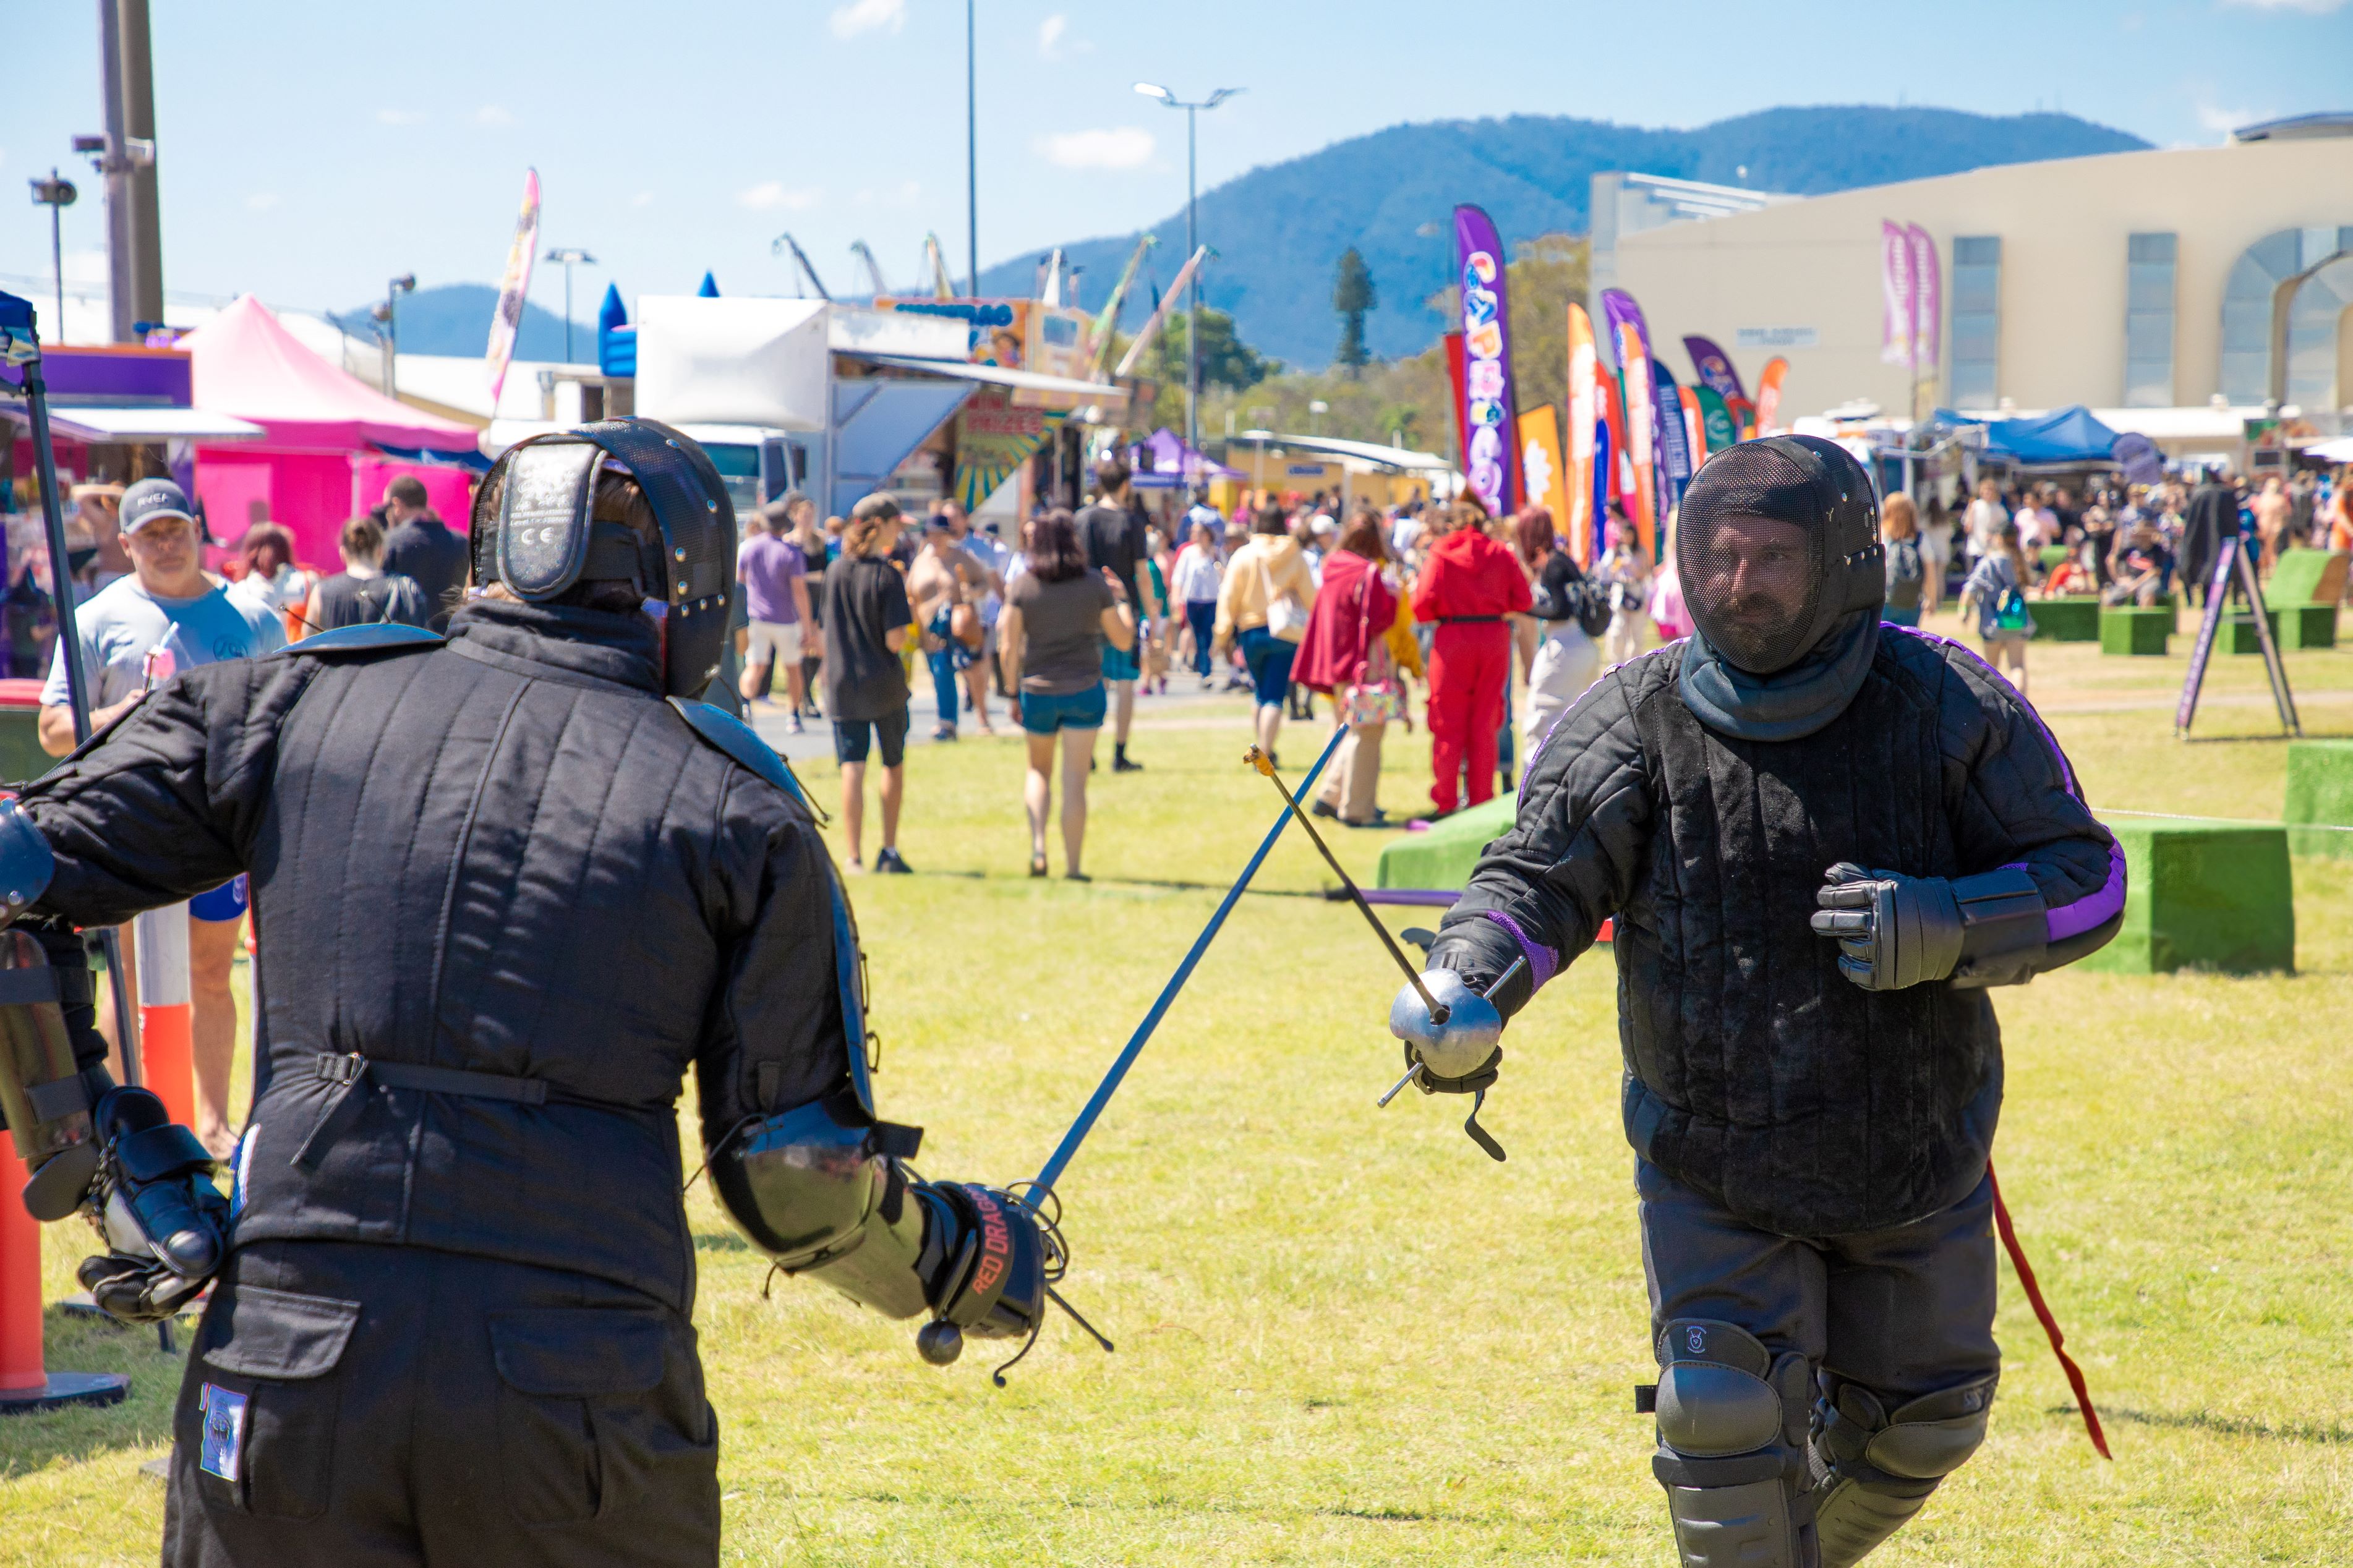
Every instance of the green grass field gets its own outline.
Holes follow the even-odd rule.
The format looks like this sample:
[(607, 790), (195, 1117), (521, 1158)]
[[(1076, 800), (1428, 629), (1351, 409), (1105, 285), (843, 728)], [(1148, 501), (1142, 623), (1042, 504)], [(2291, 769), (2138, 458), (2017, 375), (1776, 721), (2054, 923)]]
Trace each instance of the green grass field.
[[(1458, 1131), (1463, 1104), (1411, 1094), (1375, 1110), (1398, 1064), (1383, 1023), (1396, 973), (1293, 829), (1237, 912), (1064, 1182), (1072, 1300), (1119, 1343), (1107, 1357), (1060, 1317), (1001, 1392), (982, 1342), (945, 1372), (918, 1362), (910, 1333), (804, 1282), (760, 1294), (765, 1269), (698, 1185), (689, 1198), (704, 1268), (698, 1315), (722, 1442), (731, 1563), (1670, 1563), (1673, 1556), (1630, 1387), (1652, 1376), (1619, 1084), (1611, 964), (1597, 952), (1551, 986), (1512, 1029), (1506, 1072), (1484, 1119), (1512, 1154), (1495, 1166)], [(2267, 977), (2056, 975), (2001, 994), (2010, 1088), (1997, 1158), (2022, 1236), (2107, 1418), (2116, 1462), (2098, 1460), (2007, 1265), (1999, 1331), (2010, 1357), (1988, 1444), (1873, 1563), (1920, 1564), (2337, 1563), (2353, 1556), (2353, 861), (2297, 862), (2298, 973)], [(1149, 772), (1095, 779), (1090, 888), (1027, 879), (1015, 742), (913, 752), (904, 851), (924, 875), (853, 884), (872, 966), (884, 1113), (929, 1126), (922, 1165), (933, 1175), (1005, 1181), (1033, 1173), (1274, 816), (1273, 792), (1239, 763), (1248, 731), (1240, 698), (1146, 712), (1135, 749)], [(2168, 735), (2184, 659), (2103, 659), (2093, 647), (2035, 645), (2034, 689), (2097, 805), (2137, 810), (2276, 817), (2284, 766), (2256, 659), (2218, 658), (2193, 743)], [(0, 1423), (0, 1563), (153, 1562), (164, 1500), (137, 1467), (163, 1453), (178, 1367), (139, 1334), (50, 1316), (51, 1365), (133, 1373), (125, 1406)], [(2308, 733), (2353, 735), (2353, 652), (2289, 656)], [(1400, 816), (1425, 799), (1429, 749), (1419, 734), (1391, 742), (1384, 804)], [(87, 1238), (77, 1224), (47, 1230), (47, 1283), (62, 1294)], [(1342, 833), (1339, 851), (1366, 872), (1385, 835)], [(1295, 775), (1321, 737), (1293, 726), (1281, 749)]]

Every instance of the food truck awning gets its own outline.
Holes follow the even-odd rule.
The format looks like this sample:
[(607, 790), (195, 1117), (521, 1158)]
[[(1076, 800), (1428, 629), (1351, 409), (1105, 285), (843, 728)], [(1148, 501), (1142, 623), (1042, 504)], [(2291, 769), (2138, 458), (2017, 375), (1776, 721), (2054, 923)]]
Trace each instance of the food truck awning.
[[(262, 426), (218, 412), (159, 405), (52, 404), (49, 410), (52, 431), (60, 438), (91, 444), (139, 444), (185, 440), (220, 441), (258, 440), (268, 435)], [(0, 401), (0, 413), (14, 423), (29, 426), (29, 414), (22, 402)]]
[(1048, 375), (1032, 372), (960, 361), (938, 360), (855, 351), (835, 351), (843, 357), (906, 371), (1098, 402), (1124, 399), (1125, 390), (1114, 384)]

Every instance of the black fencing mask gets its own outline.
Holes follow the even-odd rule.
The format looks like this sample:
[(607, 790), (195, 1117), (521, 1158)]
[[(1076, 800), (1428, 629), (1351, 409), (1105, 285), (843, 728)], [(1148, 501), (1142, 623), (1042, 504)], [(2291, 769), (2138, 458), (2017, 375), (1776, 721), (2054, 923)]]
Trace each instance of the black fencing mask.
[(1676, 554), (1683, 593), (1694, 622), (1706, 643), (1730, 665), (1752, 676), (1770, 676), (1797, 663), (1853, 611), (1875, 609), (1884, 599), (1884, 576), (1875, 496), (1867, 473), (1846, 450), (1819, 437), (1770, 437), (1738, 444), (1708, 459), (1685, 492), (1678, 517)]

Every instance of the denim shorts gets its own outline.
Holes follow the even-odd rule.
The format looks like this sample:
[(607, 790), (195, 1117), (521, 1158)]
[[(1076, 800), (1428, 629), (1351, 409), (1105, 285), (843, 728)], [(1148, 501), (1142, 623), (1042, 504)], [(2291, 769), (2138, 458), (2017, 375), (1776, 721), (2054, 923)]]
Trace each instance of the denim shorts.
[(1060, 694), (1024, 691), (1020, 693), (1020, 723), (1027, 733), (1050, 736), (1063, 729), (1089, 730), (1101, 728), (1108, 712), (1106, 687), (1100, 681), (1082, 691)]
[(1271, 634), (1263, 626), (1242, 630), (1237, 638), (1255, 689), (1257, 704), (1263, 706), (1283, 702), (1288, 689), (1292, 668), (1300, 645)]
[(879, 741), (882, 764), (886, 769), (902, 765), (910, 723), (910, 710), (903, 706), (892, 713), (872, 720), (837, 720), (832, 722), (838, 763), (864, 763), (869, 758), (871, 747)]

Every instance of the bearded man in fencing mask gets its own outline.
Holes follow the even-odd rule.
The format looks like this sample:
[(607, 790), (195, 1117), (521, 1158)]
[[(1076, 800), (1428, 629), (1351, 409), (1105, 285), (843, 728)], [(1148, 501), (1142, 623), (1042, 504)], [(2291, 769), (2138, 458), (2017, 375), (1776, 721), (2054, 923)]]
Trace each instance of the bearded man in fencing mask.
[(1557, 723), (1526, 775), (1514, 829), (1490, 846), (1431, 949), (1425, 981), (1447, 1013), (1440, 1021), (1409, 987), (1390, 1016), (1429, 1090), (1477, 1089), (1495, 1081), (1504, 1023), (1616, 918), (1625, 1130), (1634, 1150), (1657, 1384), (1655, 1472), (1687, 1568), (1835, 1568), (1856, 1562), (1910, 1518), (1981, 1442), (1999, 1372), (1989, 1157), (2003, 1085), (1999, 1028), (1989, 992), (2094, 952), (2122, 922), (2124, 858), (2085, 805), (2061, 749), (2022, 699), (1960, 645), (1880, 623), (1883, 574), (1872, 482), (1852, 457), (1824, 439), (1778, 436), (1729, 447), (1695, 477), (1680, 510), (1678, 565), (1697, 632), (1608, 672)]

